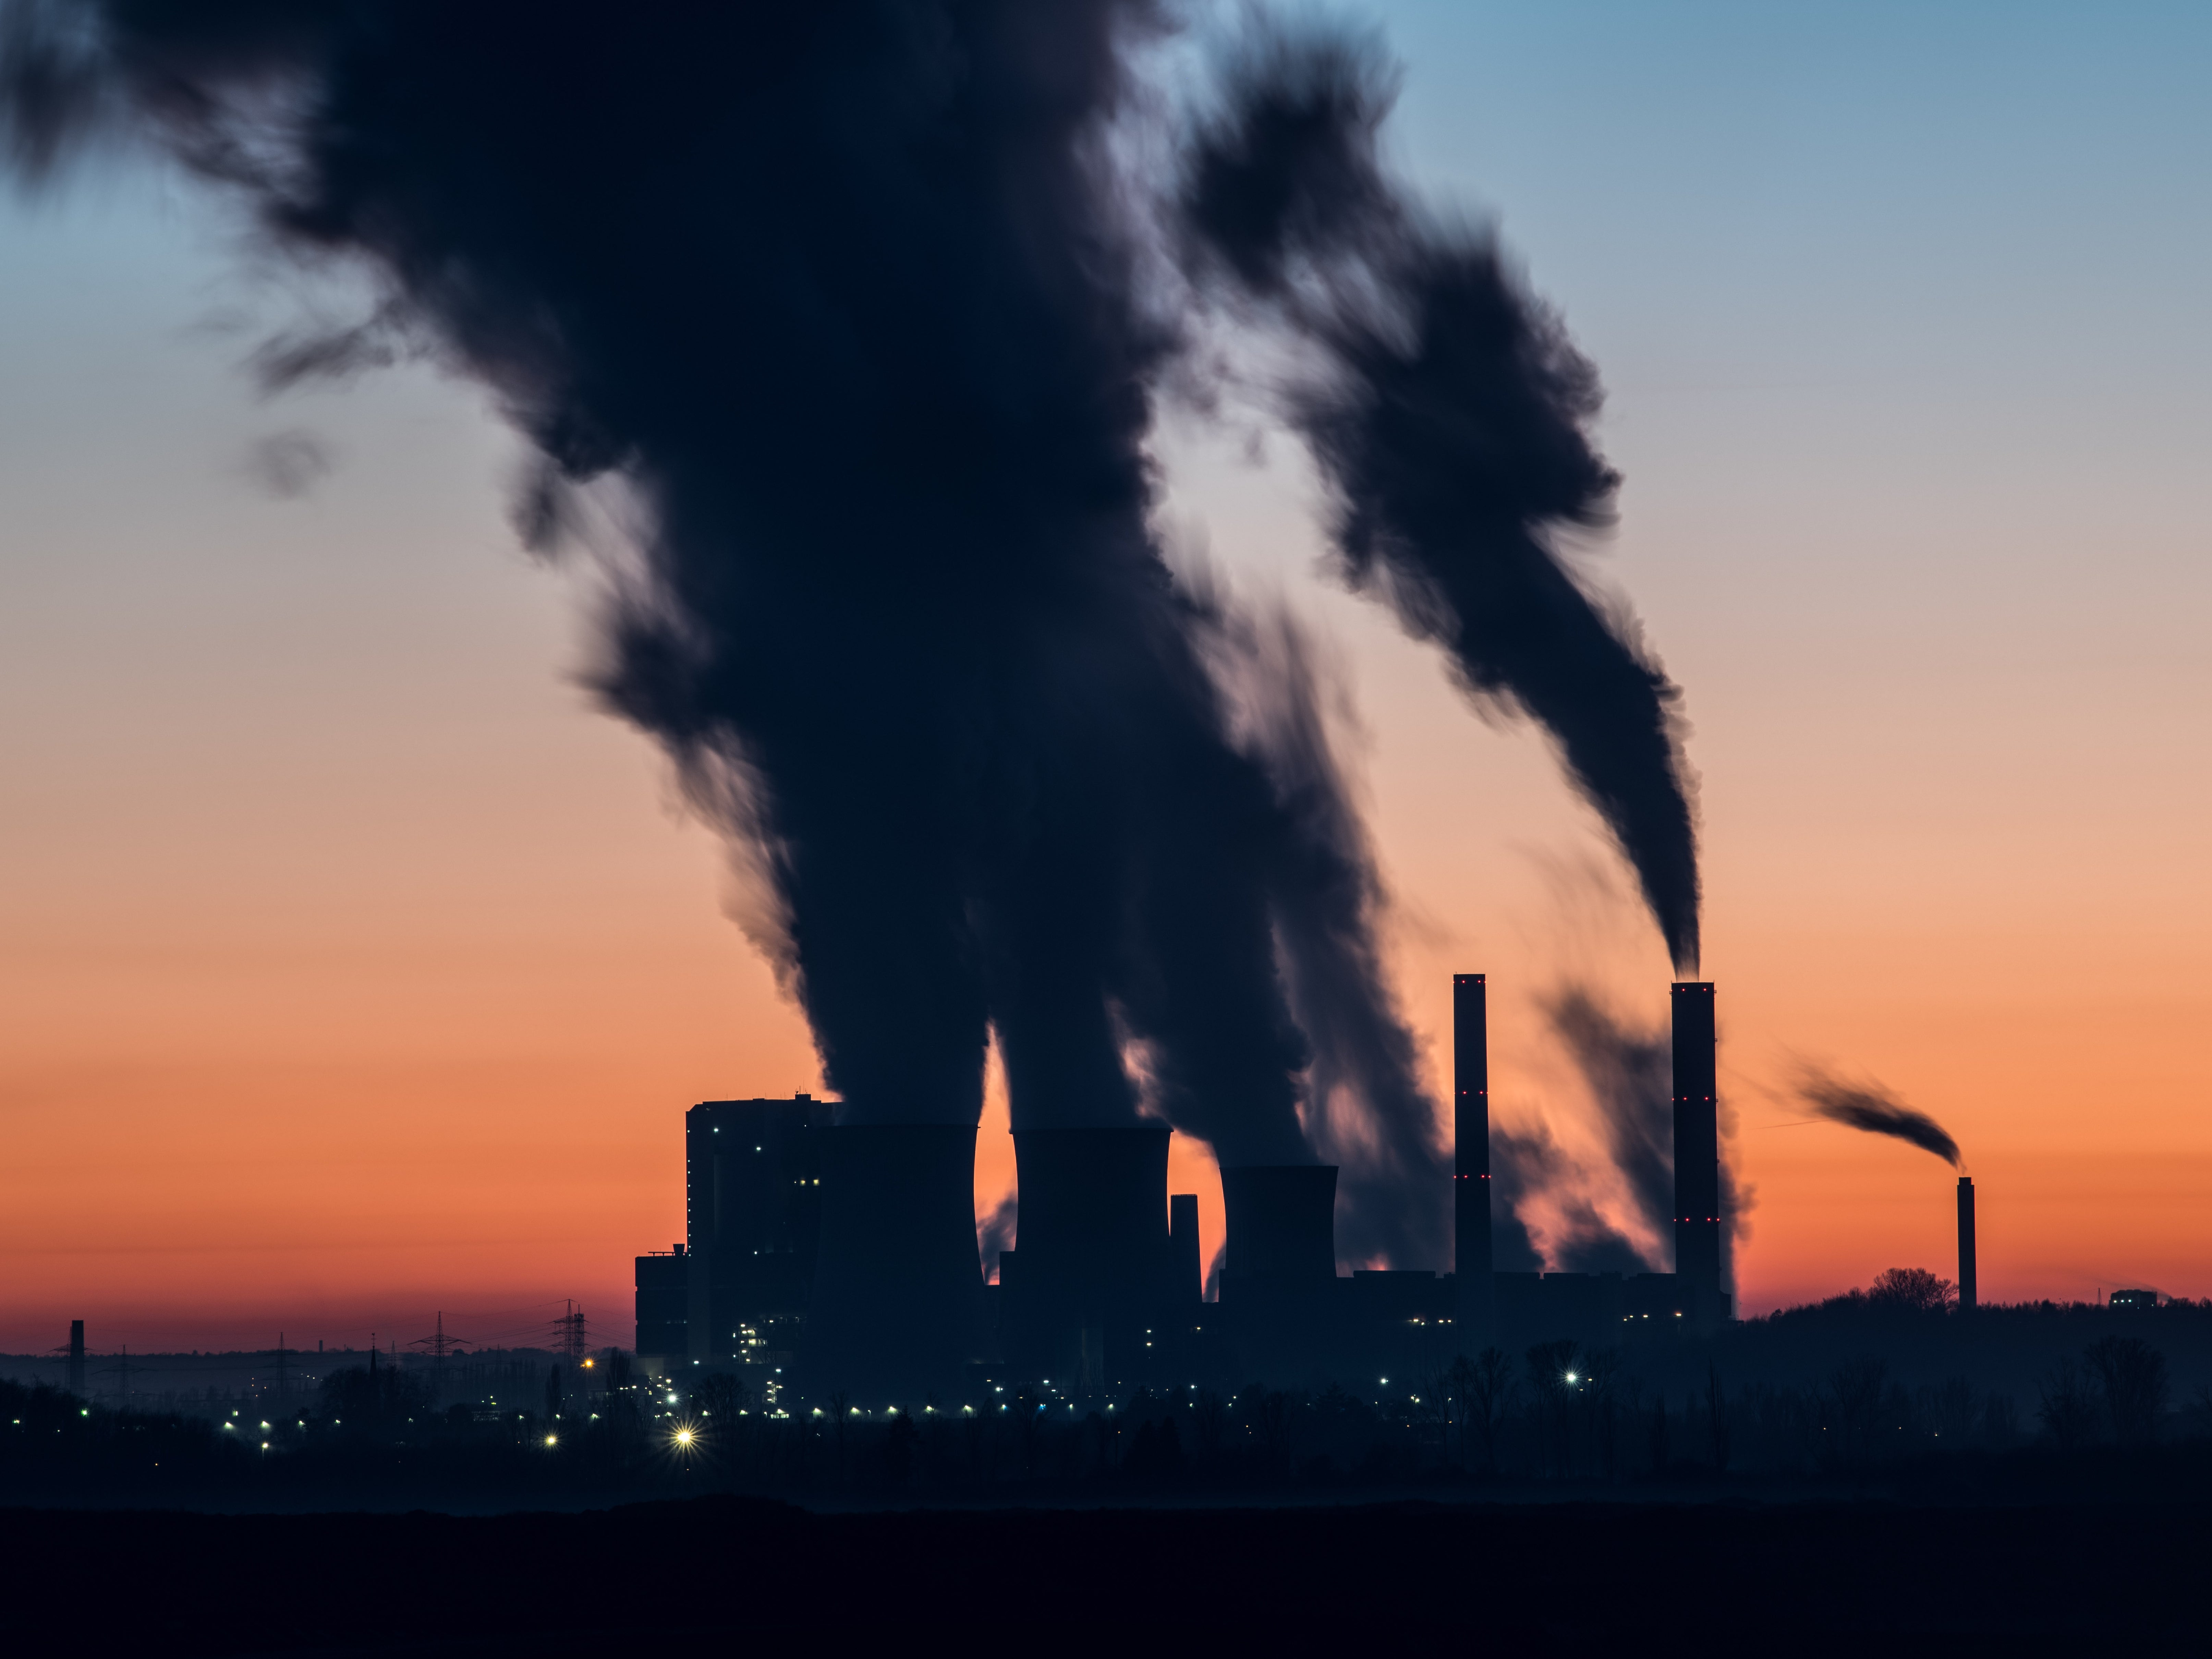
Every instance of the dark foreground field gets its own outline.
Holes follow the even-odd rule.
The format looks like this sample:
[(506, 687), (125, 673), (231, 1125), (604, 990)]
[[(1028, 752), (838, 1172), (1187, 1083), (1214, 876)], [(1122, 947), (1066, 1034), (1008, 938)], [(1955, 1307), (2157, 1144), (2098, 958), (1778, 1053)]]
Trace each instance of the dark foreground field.
[(472, 1654), (994, 1651), (1046, 1655), (1100, 1651), (1396, 1652), (1417, 1640), (1441, 1653), (2100, 1652), (2204, 1650), (2212, 1508), (2203, 1504), (1989, 1505), (1569, 1504), (913, 1510), (824, 1514), (749, 1498), (711, 1498), (567, 1514), (246, 1516), (116, 1511), (0, 1511), (9, 1627), (18, 1641), (55, 1641), (71, 1651), (204, 1654), (348, 1650)]

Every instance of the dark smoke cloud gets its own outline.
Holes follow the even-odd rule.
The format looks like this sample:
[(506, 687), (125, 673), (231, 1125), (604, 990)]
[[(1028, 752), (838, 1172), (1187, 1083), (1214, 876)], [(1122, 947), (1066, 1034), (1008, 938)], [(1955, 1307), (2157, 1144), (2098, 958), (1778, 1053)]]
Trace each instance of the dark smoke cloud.
[(1000, 1042), (1017, 1123), (1134, 1121), (1124, 1042), (1142, 1044), (1150, 1103), (1231, 1163), (1310, 1161), (1297, 1113), (1313, 1058), (1284, 984), (1326, 1040), (1321, 1078), (1356, 1077), (1382, 1129), (1352, 1161), (1352, 1235), (1408, 1249), (1421, 1224), (1362, 1224), (1404, 1127), (1432, 1153), (1433, 1119), (1405, 1082), (1412, 1045), (1375, 978), (1372, 866), (1334, 770), (1285, 744), (1262, 756), (1239, 746), (1196, 644), (1224, 618), (1175, 590), (1147, 530), (1149, 381), (1175, 343), (1140, 315), (1103, 137), (1126, 95), (1123, 40), (1158, 21), (1145, 3), (859, 3), (752, 8), (19, 3), (8, 11), (8, 106), (19, 161), (48, 167), (76, 133), (128, 112), (191, 166), (245, 194), (276, 248), (309, 260), (350, 257), (385, 279), (386, 301), (366, 323), (279, 343), (263, 356), (270, 378), (349, 373), (421, 341), (492, 389), (544, 459), (518, 515), (541, 540), (559, 535), (578, 486), (618, 473), (652, 511), (637, 561), (620, 572), (599, 684), (609, 703), (663, 741), (699, 809), (728, 830), (774, 893), (754, 929), (808, 1014), (827, 1073), (855, 1120), (974, 1120), (987, 1032)]
[[(1134, 1121), (1120, 1024), (1148, 1044), (1161, 1107), (1231, 1162), (1310, 1160), (1296, 1115), (1307, 1052), (1278, 976), (1272, 903), (1288, 830), (1261, 766), (1238, 750), (1149, 529), (1148, 381), (1172, 343), (1139, 314), (1103, 137), (1127, 94), (1123, 43), (1159, 20), (1141, 0), (758, 5), (137, 3), (12, 7), (7, 94), (18, 158), (44, 166), (88, 123), (128, 108), (190, 165), (245, 193), (276, 247), (309, 260), (345, 256), (384, 278), (388, 308), (359, 340), (410, 328), (495, 392), (545, 462), (522, 516), (550, 534), (575, 487), (617, 473), (650, 505), (652, 525), (613, 608), (600, 684), (608, 702), (666, 745), (698, 805), (738, 837), (775, 890), (771, 945), (853, 1119), (974, 1121), (988, 1032), (1003, 1049), (1016, 1123)], [(358, 367), (361, 341), (334, 334), (331, 365)], [(296, 373), (319, 367), (313, 343), (287, 358)]]
[(1338, 1164), (1337, 1239), (1340, 1258), (1356, 1264), (1442, 1265), (1449, 1255), (1449, 1163), (1435, 1105), (1419, 1079), (1421, 1054), (1388, 982), (1378, 933), (1389, 902), (1365, 827), (1356, 811), (1320, 705), (1325, 677), (1314, 663), (1312, 644), (1286, 614), (1237, 629), (1224, 678), (1244, 691), (1249, 739), (1274, 782), (1286, 832), (1279, 855), (1285, 866), (1274, 882), (1278, 942), (1291, 1004), (1313, 1054), (1305, 1078), (1305, 1134), (1322, 1160)]
[(1595, 605), (1557, 554), (1561, 531), (1607, 523), (1618, 477), (1593, 448), (1586, 431), (1601, 401), (1597, 376), (1553, 314), (1519, 289), (1489, 240), (1426, 222), (1382, 172), (1376, 138), (1395, 93), (1391, 65), (1371, 40), (1337, 33), (1294, 36), (1262, 25), (1226, 70), (1224, 108), (1196, 137), (1183, 191), (1181, 241), (1200, 288), (1274, 318), (1321, 351), (1320, 370), (1288, 398), (1288, 416), (1305, 437), (1337, 504), (1334, 540), (1345, 579), (1389, 600), (1410, 633), (1445, 646), (1469, 695), (1524, 708), (1557, 739), (1571, 777), (1626, 850), (1677, 967), (1692, 972), (1698, 964), (1699, 881), (1678, 690), (1648, 655), (1633, 620)]
[(1929, 1116), (1899, 1102), (1878, 1084), (1852, 1084), (1809, 1063), (1802, 1067), (1795, 1091), (1817, 1117), (1868, 1133), (1901, 1139), (1946, 1160), (1954, 1168), (1963, 1168), (1960, 1152), (1954, 1138)]
[[(1221, 601), (1176, 586), (1152, 535), (1152, 400), (1187, 343), (1139, 294), (1143, 242), (1110, 133), (1130, 107), (1129, 46), (1164, 27), (1155, 0), (799, 0), (741, 6), (481, 0), (0, 0), (0, 119), (18, 177), (45, 178), (91, 139), (144, 134), (245, 203), (280, 256), (368, 272), (381, 297), (363, 321), (272, 343), (259, 368), (276, 384), (427, 354), (488, 388), (538, 458), (516, 517), (534, 545), (556, 546), (603, 486), (640, 507), (635, 546), (614, 556), (599, 686), (608, 705), (656, 738), (763, 890), (748, 925), (804, 1011), (848, 1121), (975, 1121), (994, 1036), (1017, 1126), (1135, 1122), (1142, 1105), (1209, 1143), (1223, 1164), (1340, 1160), (1348, 1255), (1435, 1261), (1445, 1192), (1435, 1115), (1376, 944), (1385, 896), (1298, 650), (1284, 648), (1242, 712), (1224, 695), (1215, 658), (1245, 624)], [(1349, 576), (1389, 593), (1413, 631), (1450, 644), (1469, 690), (1532, 711), (1632, 855), (1678, 959), (1695, 958), (1696, 878), (1669, 684), (1593, 607), (1547, 548), (1552, 526), (1600, 520), (1613, 480), (1583, 437), (1595, 380), (1484, 246), (1417, 229), (1373, 165), (1386, 76), (1357, 52), (1290, 87), (1318, 112), (1287, 147), (1265, 123), (1209, 134), (1192, 173), (1194, 236), (1325, 349), (1334, 371), (1294, 411), (1343, 504), (1338, 538)], [(1293, 305), (1296, 262), (1328, 276), (1326, 295)], [(1255, 70), (1237, 89), (1246, 118), (1269, 82)]]

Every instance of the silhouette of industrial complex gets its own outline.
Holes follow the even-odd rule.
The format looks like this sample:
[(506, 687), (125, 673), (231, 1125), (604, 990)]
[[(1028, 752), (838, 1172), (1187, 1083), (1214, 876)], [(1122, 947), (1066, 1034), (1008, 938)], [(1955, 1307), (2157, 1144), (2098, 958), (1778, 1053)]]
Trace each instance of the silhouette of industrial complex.
[[(1730, 1224), (1719, 1150), (1714, 985), (1680, 981), (1672, 988), (1673, 1273), (1498, 1272), (1492, 1254), (1486, 976), (1454, 980), (1452, 1261), (1450, 1270), (1339, 1271), (1334, 1232), (1337, 1169), (1325, 1164), (1229, 1165), (1220, 1170), (1226, 1238), (1214, 1298), (1208, 1301), (1198, 1240), (1200, 1198), (1168, 1191), (1168, 1127), (1017, 1129), (1018, 1212), (1014, 1245), (999, 1253), (996, 1281), (988, 1283), (975, 1225), (973, 1127), (939, 1124), (838, 1126), (834, 1103), (809, 1097), (702, 1102), (686, 1113), (686, 1240), (636, 1260), (637, 1353), (659, 1370), (737, 1369), (772, 1403), (785, 1391), (844, 1392), (857, 1399), (952, 1397), (981, 1383), (1047, 1383), (1076, 1394), (1263, 1380), (1288, 1384), (1431, 1371), (1457, 1353), (1565, 1336), (1595, 1344), (1716, 1330), (1733, 1317), (1724, 1246)], [(1972, 1184), (1959, 1184), (1960, 1305), (1975, 1304)]]

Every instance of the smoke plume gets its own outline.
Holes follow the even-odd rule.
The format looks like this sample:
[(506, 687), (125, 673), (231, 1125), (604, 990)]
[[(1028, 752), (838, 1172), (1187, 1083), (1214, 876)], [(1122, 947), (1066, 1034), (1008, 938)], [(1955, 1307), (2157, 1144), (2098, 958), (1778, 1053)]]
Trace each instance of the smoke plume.
[(276, 248), (304, 259), (349, 258), (384, 282), (390, 312), (495, 393), (544, 462), (525, 518), (550, 532), (575, 488), (617, 474), (650, 507), (651, 528), (620, 578), (599, 680), (606, 702), (667, 747), (700, 808), (737, 837), (775, 895), (768, 941), (853, 1121), (974, 1121), (988, 1033), (1002, 1047), (1016, 1124), (1134, 1122), (1121, 1023), (1149, 1043), (1161, 1107), (1229, 1161), (1310, 1161), (1297, 1116), (1306, 1048), (1278, 975), (1269, 881), (1288, 830), (1263, 769), (1230, 742), (1222, 705), (1149, 529), (1148, 381), (1172, 343), (1139, 313), (1103, 136), (1127, 93), (1123, 46), (1158, 20), (1140, 0), (751, 6), (375, 3), (113, 3), (12, 7), (6, 82), (19, 157), (50, 161), (76, 126), (128, 110), (198, 170), (244, 194)]
[(1010, 1192), (1003, 1197), (988, 1216), (979, 1217), (976, 1228), (979, 1255), (986, 1279), (995, 1282), (1001, 1273), (1000, 1256), (1005, 1250), (1016, 1247), (1018, 1212), (1018, 1194)]
[(1540, 1122), (1524, 1132), (1493, 1125), (1490, 1140), (1494, 1202), (1492, 1222), (1493, 1266), (1499, 1272), (1551, 1271), (1634, 1273), (1646, 1270), (1650, 1265), (1632, 1241), (1607, 1218), (1597, 1202), (1597, 1174), (1559, 1145), (1547, 1126)]
[(1340, 1257), (1354, 1264), (1440, 1262), (1449, 1256), (1449, 1159), (1434, 1106), (1419, 1080), (1420, 1053), (1389, 986), (1377, 935), (1389, 903), (1365, 827), (1357, 813), (1321, 707), (1327, 677), (1316, 664), (1314, 645), (1286, 613), (1224, 630), (1223, 679), (1242, 692), (1246, 738), (1273, 780), (1285, 834), (1278, 854), (1285, 866), (1275, 881), (1277, 940), (1288, 995), (1312, 1055), (1304, 1079), (1304, 1134), (1322, 1160), (1338, 1164), (1337, 1236)]
[(1946, 1160), (1955, 1169), (1963, 1169), (1961, 1153), (1954, 1138), (1929, 1116), (1899, 1102), (1878, 1084), (1850, 1084), (1809, 1063), (1802, 1068), (1795, 1091), (1817, 1117), (1868, 1133), (1901, 1139)]
[(1597, 376), (1550, 312), (1521, 291), (1488, 239), (1429, 222), (1383, 174), (1376, 137), (1395, 94), (1390, 64), (1370, 41), (1346, 35), (1294, 36), (1261, 25), (1226, 71), (1224, 106), (1195, 137), (1182, 199), (1184, 257), (1200, 289), (1273, 318), (1321, 362), (1285, 401), (1335, 498), (1334, 546), (1346, 580), (1388, 600), (1409, 633), (1445, 647), (1468, 694), (1526, 710), (1557, 740), (1572, 778), (1627, 854), (1675, 964), (1687, 974), (1698, 966), (1699, 889), (1689, 771), (1682, 751), (1679, 690), (1645, 653), (1633, 619), (1600, 609), (1560, 560), (1559, 533), (1609, 521), (1618, 477), (1593, 448), (1586, 431), (1601, 401)]
[[(379, 297), (365, 321), (270, 349), (272, 379), (348, 373), (419, 351), (487, 388), (537, 457), (517, 520), (550, 554), (596, 490), (636, 507), (635, 544), (610, 554), (599, 692), (671, 756), (694, 806), (724, 831), (759, 890), (748, 926), (800, 1005), (846, 1121), (975, 1122), (988, 1042), (1002, 1051), (1014, 1127), (1126, 1124), (1156, 1111), (1232, 1164), (1340, 1160), (1347, 1253), (1356, 1260), (1435, 1260), (1446, 1192), (1437, 1127), (1376, 939), (1387, 896), (1322, 723), (1309, 655), (1286, 634), (1249, 686), (1224, 690), (1222, 641), (1261, 636), (1229, 605), (1175, 583), (1152, 530), (1156, 472), (1146, 449), (1158, 386), (1193, 366), (1182, 323), (1142, 292), (1154, 224), (1115, 131), (1133, 107), (1132, 47), (1166, 27), (1161, 0), (794, 0), (739, 6), (491, 0), (0, 0), (0, 119), (18, 177), (47, 179), (93, 139), (143, 136), (243, 204), (279, 257), (367, 274)], [(1672, 685), (1586, 598), (1550, 547), (1555, 528), (1601, 520), (1615, 480), (1585, 439), (1595, 377), (1483, 243), (1424, 228), (1383, 183), (1372, 151), (1388, 76), (1369, 56), (1323, 46), (1253, 60), (1187, 169), (1188, 240), (1328, 360), (1291, 410), (1340, 499), (1337, 540), (1348, 579), (1388, 595), (1411, 630), (1449, 645), (1470, 692), (1528, 708), (1628, 852), (1678, 962), (1696, 958), (1698, 882)]]
[[(1638, 1218), (1651, 1237), (1672, 1245), (1674, 1161), (1671, 1048), (1663, 1029), (1638, 1030), (1611, 1011), (1586, 987), (1568, 983), (1542, 1000), (1543, 1011), (1553, 1035), (1576, 1066), (1595, 1106), (1607, 1158), (1620, 1175)], [(1645, 1261), (1642, 1268), (1657, 1267), (1660, 1261)]]

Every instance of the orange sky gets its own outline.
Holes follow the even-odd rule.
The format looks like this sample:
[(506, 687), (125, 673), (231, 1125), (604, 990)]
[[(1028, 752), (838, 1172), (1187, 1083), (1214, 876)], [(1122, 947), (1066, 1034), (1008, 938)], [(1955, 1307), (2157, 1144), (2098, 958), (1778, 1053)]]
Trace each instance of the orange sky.
[[(681, 1236), (681, 1112), (692, 1100), (821, 1088), (804, 1030), (734, 925), (720, 849), (676, 810), (659, 759), (575, 689), (589, 578), (526, 561), (503, 520), (513, 446), (469, 392), (416, 368), (263, 404), (235, 368), (283, 297), (240, 289), (221, 228), (175, 183), (143, 176), (0, 220), (0, 1349), (46, 1349), (85, 1316), (96, 1349), (368, 1338), (523, 1332), (574, 1297), (610, 1340), (629, 1340), (629, 1257)], [(2043, 193), (1960, 175), (1979, 240), (1965, 239), (1925, 150), (1853, 193), (1881, 155), (1844, 127), (1827, 150), (1766, 109), (1827, 181), (1834, 230), (1799, 223), (1782, 180), (1657, 220), (1615, 198), (1695, 176), (1699, 131), (1653, 124), (1636, 144), (1589, 145), (1539, 78), (1516, 109), (1557, 140), (1483, 152), (1509, 230), (1612, 385), (1602, 440), (1627, 475), (1621, 528), (1586, 561), (1633, 605), (1689, 702), (1735, 1155), (1756, 1197), (1738, 1267), (1746, 1310), (1836, 1292), (1894, 1264), (1952, 1269), (1952, 1175), (1927, 1154), (1814, 1124), (1774, 1095), (1797, 1055), (1880, 1079), (1955, 1133), (1979, 1186), (1984, 1297), (2087, 1297), (2122, 1282), (2212, 1296), (2212, 657), (2202, 645), (2212, 563), (2192, 477), (2205, 440), (2200, 246), (2157, 241), (2212, 216), (2106, 211), (2094, 258), (2047, 247)], [(1169, 417), (1163, 529), (1182, 564), (1209, 563), (1246, 602), (1295, 609), (1349, 688), (1341, 725), (1395, 895), (1391, 962), (1441, 1090), (1450, 973), (1491, 975), (1497, 1109), (1581, 1143), (1584, 1109), (1534, 1000), (1573, 975), (1648, 1023), (1664, 1018), (1669, 970), (1607, 848), (1534, 733), (1471, 714), (1428, 653), (1316, 575), (1307, 482), (1289, 445)], [(240, 477), (253, 441), (297, 426), (324, 438), (337, 465), (305, 499), (270, 501)], [(1444, 134), (1492, 104), (1425, 101), (1418, 54), (1407, 118), (1441, 176), (1463, 170)], [(1210, 1252), (1221, 1218), (1202, 1152), (1177, 1144), (1175, 1185), (1200, 1191)], [(1004, 1187), (1011, 1149), (993, 1115), (979, 1156), (979, 1210)], [(2046, 111), (1986, 118), (2032, 154)], [(2126, 180), (2192, 152), (2148, 136)], [(1733, 129), (1708, 135), (1732, 166), (1753, 167)]]

